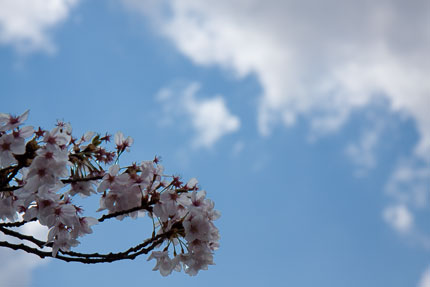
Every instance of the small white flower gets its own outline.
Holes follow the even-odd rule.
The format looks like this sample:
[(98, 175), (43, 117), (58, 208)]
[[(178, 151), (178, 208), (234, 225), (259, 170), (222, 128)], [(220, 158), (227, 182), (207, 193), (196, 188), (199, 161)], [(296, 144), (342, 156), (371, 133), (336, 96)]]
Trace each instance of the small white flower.
[(181, 267), (179, 263), (179, 259), (173, 260), (169, 257), (168, 252), (168, 251), (159, 252), (161, 251), (153, 251), (147, 260), (149, 261), (150, 260), (155, 258), (157, 261), (156, 265), (153, 269), (153, 271), (159, 270), (162, 276), (166, 276), (170, 275), (173, 270), (177, 271), (181, 271)]
[[(76, 145), (81, 145), (82, 143), (90, 141), (93, 137), (95, 133), (91, 131), (87, 131), (76, 143)], [(83, 149), (85, 148), (83, 147), (82, 147)]]
[(25, 111), (21, 116), (13, 116), (9, 114), (1, 113), (0, 114), (0, 131), (6, 131), (11, 130), (17, 127), (25, 122), (28, 117), (29, 111), (30, 110)]
[(133, 143), (133, 137), (132, 139), (129, 135), (125, 140), (123, 133), (119, 131), (119, 132), (116, 133), (114, 139), (115, 139), (115, 143), (117, 147), (118, 152), (120, 153), (124, 151), (125, 149), (128, 153), (129, 150), (129, 148)]
[(93, 233), (93, 231), (91, 228), (91, 226), (98, 224), (98, 220), (96, 218), (90, 217), (81, 217), (83, 218), (79, 218), (79, 226), (76, 226), (73, 231), (74, 237), (82, 236)]
[(92, 181), (83, 181), (79, 182), (75, 182), (71, 183), (71, 189), (69, 192), (70, 195), (73, 196), (77, 194), (78, 194), (82, 197), (86, 197), (96, 193), (96, 192), (94, 188), (94, 182)]
[(61, 147), (66, 145), (70, 142), (71, 138), (70, 132), (71, 128), (70, 124), (63, 124), (65, 125), (58, 126), (49, 132), (46, 132), (43, 141), (48, 145), (56, 145)]
[(196, 188), (198, 183), (198, 180), (196, 178), (192, 178), (187, 182), (186, 187), (187, 189), (192, 190)]
[(107, 190), (108, 189), (112, 188), (112, 187), (116, 182), (117, 184), (117, 175), (120, 168), (119, 165), (116, 164), (111, 166), (110, 165), (108, 173), (103, 176), (102, 181), (99, 185), (97, 189), (97, 192), (103, 192)]
[(53, 242), (52, 251), (52, 256), (55, 257), (60, 249), (64, 251), (69, 251), (71, 247), (77, 246), (80, 242), (70, 234), (70, 232), (61, 224), (54, 227), (49, 231), (48, 236), (48, 241), (49, 241)]
[(187, 220), (184, 220), (183, 224), (185, 231), (185, 239), (189, 242), (193, 242), (194, 240), (207, 241), (209, 240), (210, 232), (210, 225), (207, 219), (205, 218), (201, 215), (197, 215)]
[(5, 167), (17, 162), (15, 158), (14, 158), (13, 154), (21, 154), (25, 152), (25, 147), (23, 150), (23, 146), (15, 144), (14, 138), (12, 134), (7, 134), (0, 137), (0, 166), (1, 166)]
[(15, 205), (15, 201), (13, 196), (7, 196), (9, 197), (1, 198), (0, 196), (0, 220), (5, 220), (7, 219), (13, 222), (14, 221), (18, 218), (17, 214), (17, 210)]

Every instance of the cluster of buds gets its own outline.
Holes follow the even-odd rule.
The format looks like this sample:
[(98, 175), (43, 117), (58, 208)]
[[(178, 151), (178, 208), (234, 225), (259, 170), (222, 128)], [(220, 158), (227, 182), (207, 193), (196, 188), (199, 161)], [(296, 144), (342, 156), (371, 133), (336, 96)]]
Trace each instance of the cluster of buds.
[[(129, 150), (134, 140), (118, 132), (115, 136), (115, 150), (110, 152), (104, 145), (111, 141), (111, 135), (102, 136), (89, 131), (79, 139), (72, 136), (71, 124), (60, 122), (50, 131), (39, 129), (35, 131), (31, 126), (22, 126), (28, 116), (28, 111), (17, 117), (7, 114), (0, 114), (0, 230), (6, 235), (35, 244), (40, 248), (34, 248), (24, 244), (17, 245), (9, 242), (0, 241), (0, 246), (22, 250), (43, 257), (53, 257), (66, 261), (74, 261), (86, 263), (110, 262), (125, 259), (133, 259), (137, 256), (151, 252), (148, 260), (155, 258), (157, 262), (154, 270), (159, 270), (163, 276), (169, 275), (173, 270), (179, 271), (183, 269), (188, 275), (193, 275), (213, 264), (213, 253), (219, 246), (219, 231), (212, 222), (221, 216), (214, 208), (214, 202), (206, 198), (206, 192), (199, 190), (197, 179), (191, 179), (185, 185), (178, 177), (164, 175), (164, 170), (157, 157), (150, 161), (146, 161), (121, 168), (118, 162), (122, 153)], [(141, 213), (146, 213), (153, 223), (152, 237), (124, 252), (104, 254), (95, 253), (89, 254), (74, 252), (70, 250), (79, 244), (78, 238), (91, 233), (94, 225), (111, 218), (122, 219), (126, 217), (136, 218)], [(100, 196), (100, 205), (97, 210), (106, 212), (99, 219), (83, 216), (84, 210), (73, 203), (73, 199), (78, 193), (81, 197)], [(10, 229), (32, 221), (36, 221), (50, 229), (45, 242)], [(50, 253), (44, 250), (51, 248)], [(154, 251), (158, 247), (161, 251)]]

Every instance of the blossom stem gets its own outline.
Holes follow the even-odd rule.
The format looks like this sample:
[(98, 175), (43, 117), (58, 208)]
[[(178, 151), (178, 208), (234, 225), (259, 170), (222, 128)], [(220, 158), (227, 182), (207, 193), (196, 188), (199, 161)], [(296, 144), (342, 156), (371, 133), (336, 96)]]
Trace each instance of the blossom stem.
[(147, 203), (133, 208), (116, 212), (111, 213), (104, 215), (98, 219), (99, 222), (103, 222), (104, 220), (122, 215), (136, 211), (143, 210), (147, 210), (148, 212), (152, 212), (153, 209), (151, 205), (155, 203), (151, 201)]

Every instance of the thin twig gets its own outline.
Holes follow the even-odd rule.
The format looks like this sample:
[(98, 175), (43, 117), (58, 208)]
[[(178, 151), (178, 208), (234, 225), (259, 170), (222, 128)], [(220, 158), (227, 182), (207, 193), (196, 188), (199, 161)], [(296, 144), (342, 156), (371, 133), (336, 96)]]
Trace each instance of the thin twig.
[(64, 184), (79, 182), (82, 182), (95, 180), (99, 180), (103, 178), (103, 176), (91, 176), (93, 177), (76, 178), (72, 178), (61, 180)]
[(104, 215), (98, 219), (99, 222), (103, 222), (104, 220), (122, 215), (137, 211), (142, 210), (146, 210), (150, 212), (154, 211), (151, 205), (155, 203), (153, 202), (148, 202), (148, 203), (129, 209), (115, 212)]
[[(62, 183), (66, 184), (80, 182), (84, 182), (88, 181), (99, 180), (103, 178), (103, 176), (91, 176), (93, 177), (75, 178), (70, 178), (61, 180)], [(16, 190), (21, 188), (25, 186), (22, 185), (20, 186), (15, 186), (1, 187), (0, 193), (1, 192), (7, 192)]]

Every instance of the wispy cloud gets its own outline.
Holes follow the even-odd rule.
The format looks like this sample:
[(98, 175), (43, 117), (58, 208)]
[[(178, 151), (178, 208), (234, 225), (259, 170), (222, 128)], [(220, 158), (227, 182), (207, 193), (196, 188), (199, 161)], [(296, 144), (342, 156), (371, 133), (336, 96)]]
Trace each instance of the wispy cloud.
[(386, 208), (383, 215), (385, 220), (395, 229), (400, 232), (404, 233), (410, 231), (413, 225), (413, 215), (412, 215), (407, 207), (403, 205), (398, 205), (394, 206), (391, 206)]
[(237, 141), (234, 145), (231, 151), (233, 156), (237, 156), (244, 150), (245, 146), (244, 142), (242, 141)]
[(422, 275), (422, 276), (419, 283), (418, 287), (430, 287), (430, 267), (428, 267)]
[(349, 158), (358, 166), (358, 170), (356, 172), (356, 176), (362, 176), (366, 174), (368, 170), (375, 167), (377, 162), (376, 155), (376, 148), (379, 142), (383, 128), (382, 124), (378, 124), (376, 125), (370, 126), (365, 129), (360, 136), (360, 139), (356, 142), (350, 143), (346, 148), (346, 153)]
[(13, 45), (19, 52), (28, 52), (36, 50), (42, 50), (50, 52), (55, 51), (55, 46), (52, 42), (49, 34), (52, 29), (67, 18), (71, 9), (77, 4), (79, 0), (33, 0), (29, 1), (23, 0), (0, 0), (0, 44), (4, 44)]
[(384, 218), (394, 229), (402, 234), (407, 236), (420, 245), (430, 250), (430, 237), (426, 219), (424, 224), (414, 223), (414, 217), (424, 216), (430, 206), (430, 168), (427, 163), (419, 159), (410, 159), (400, 161), (397, 167), (393, 173), (386, 186), (386, 192), (390, 199), (394, 203), (385, 209), (384, 214)]
[[(0, 269), (1, 286), (30, 286), (32, 273), (34, 269), (48, 262), (47, 259), (43, 260), (32, 254), (25, 253), (24, 251), (16, 251), (4, 248), (0, 248), (0, 257), (4, 263)], [(48, 231), (46, 227), (41, 225), (37, 222), (31, 222), (19, 228), (19, 231), (23, 234), (31, 235), (36, 238), (46, 240)], [(0, 234), (0, 240), (6, 240), (12, 243), (20, 243), (19, 241), (13, 238)]]
[(181, 118), (186, 120), (195, 133), (192, 145), (197, 148), (201, 147), (210, 148), (225, 135), (238, 131), (240, 127), (240, 121), (238, 117), (230, 113), (227, 107), (224, 99), (221, 95), (217, 95), (211, 98), (197, 98), (196, 95), (200, 88), (199, 84), (193, 82), (183, 89), (178, 91), (171, 88), (163, 89), (158, 93), (157, 98), (163, 105), (164, 113), (163, 117), (165, 124), (177, 123)]
[(415, 159), (401, 160), (387, 184), (386, 189), (387, 194), (395, 200), (414, 207), (418, 209), (422, 209), (430, 207), (430, 166), (426, 162)]

